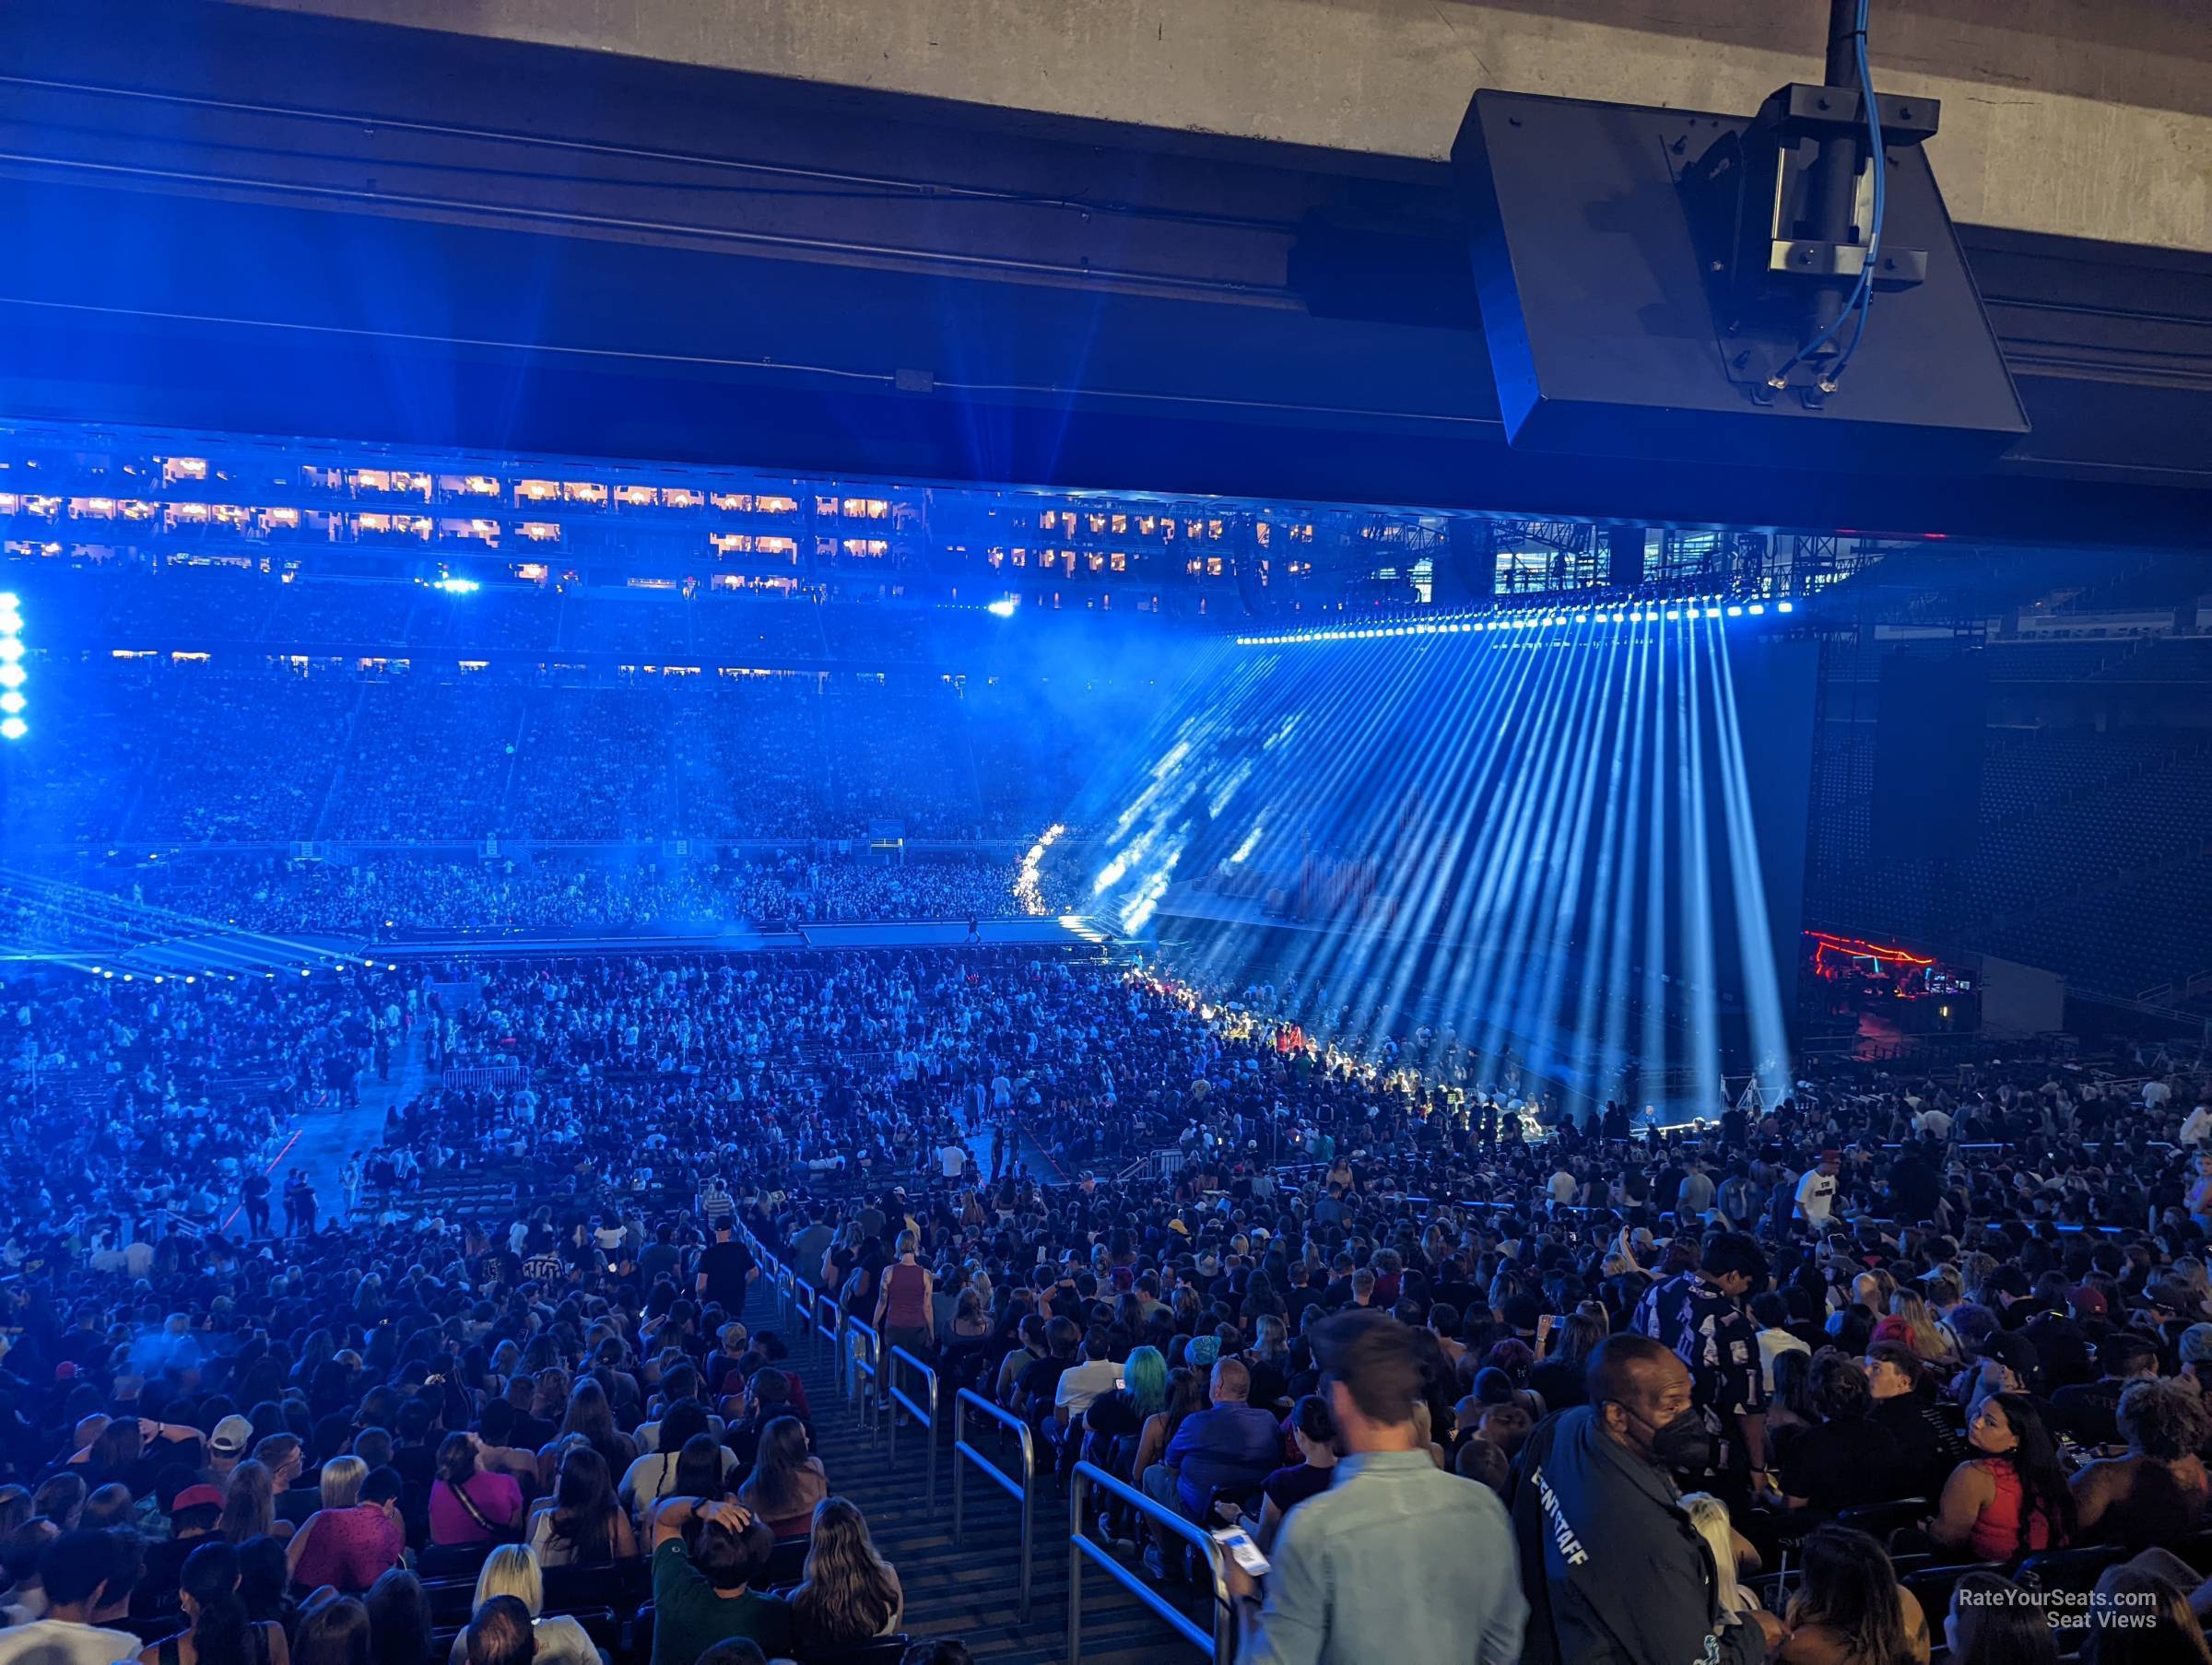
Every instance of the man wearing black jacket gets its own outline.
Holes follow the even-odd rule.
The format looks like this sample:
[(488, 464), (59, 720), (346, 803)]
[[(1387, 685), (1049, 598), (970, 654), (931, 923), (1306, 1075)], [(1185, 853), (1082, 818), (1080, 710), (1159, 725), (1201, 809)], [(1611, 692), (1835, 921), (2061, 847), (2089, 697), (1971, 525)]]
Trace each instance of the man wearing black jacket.
[(1531, 1610), (1523, 1652), (1525, 1665), (1759, 1665), (1783, 1636), (1779, 1622), (1762, 1612), (1746, 1615), (1722, 1612), (1712, 1553), (1684, 1514), (1670, 1468), (1704, 1468), (1711, 1460), (1711, 1437), (1692, 1401), (1690, 1372), (1672, 1350), (1645, 1337), (1626, 1333), (1605, 1341), (1591, 1356), (1587, 1379), (1589, 1404), (1551, 1416), (1534, 1432), (1521, 1455), (1512, 1513), (1524, 1587)]

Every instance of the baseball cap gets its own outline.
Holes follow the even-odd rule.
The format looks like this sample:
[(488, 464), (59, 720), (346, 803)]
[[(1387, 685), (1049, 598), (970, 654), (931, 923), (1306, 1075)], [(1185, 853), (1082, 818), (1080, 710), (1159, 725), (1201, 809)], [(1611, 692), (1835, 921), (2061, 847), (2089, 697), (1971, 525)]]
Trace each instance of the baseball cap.
[(2069, 1293), (2069, 1302), (2079, 1312), (2101, 1317), (2108, 1312), (2108, 1303), (2102, 1291), (2092, 1285), (2084, 1284), (2074, 1287)]
[(224, 1502), (223, 1493), (212, 1484), (200, 1483), (186, 1487), (177, 1494), (171, 1503), (170, 1512), (172, 1518), (192, 1509), (203, 1507), (221, 1508)]
[(2212, 1362), (2212, 1323), (2193, 1324), (2183, 1331), (2179, 1343), (2179, 1354), (2182, 1364)]
[(215, 1453), (227, 1456), (238, 1455), (246, 1449), (253, 1436), (253, 1424), (243, 1416), (234, 1414), (224, 1417), (216, 1425), (209, 1438), (209, 1448)]
[[(2040, 1370), (2040, 1355), (2025, 1336), (2016, 1331), (2001, 1331), (1989, 1339), (1982, 1347), (1983, 1356), (1996, 1359), (2010, 1368), (2025, 1384), (2032, 1381)], [(2207, 1335), (2207, 1342), (2212, 1343), (2212, 1335)]]

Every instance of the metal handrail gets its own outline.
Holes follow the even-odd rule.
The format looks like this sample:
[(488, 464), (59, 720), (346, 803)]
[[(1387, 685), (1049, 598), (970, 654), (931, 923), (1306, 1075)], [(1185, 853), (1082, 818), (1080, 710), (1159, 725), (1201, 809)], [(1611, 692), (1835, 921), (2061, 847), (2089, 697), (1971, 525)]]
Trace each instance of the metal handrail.
[[(924, 1432), (926, 1507), (934, 1515), (937, 1481), (937, 1465), (935, 1460), (935, 1436), (940, 1389), (938, 1375), (934, 1367), (903, 1347), (891, 1347), (881, 1385), (888, 1403), (910, 1413)], [(902, 1362), (919, 1373), (925, 1384), (927, 1407), (918, 1404), (899, 1386), (899, 1366)], [(896, 1462), (898, 1419), (894, 1410), (888, 1432), (888, 1453), (892, 1461)]]
[[(1030, 1617), (1033, 1558), (1033, 1497), (1036, 1469), (1034, 1435), (1027, 1424), (971, 1389), (960, 1388), (955, 1395), (952, 1453), (952, 1541), (957, 1549), (961, 1543), (964, 1510), (962, 1458), (976, 1465), (1000, 1488), (1020, 1504), (1020, 1533), (1018, 1624), (1026, 1624)], [(1018, 1482), (965, 1437), (965, 1417), (971, 1405), (1017, 1434), (1021, 1455), (1021, 1472)]]
[(839, 1355), (844, 1366), (845, 1398), (866, 1427), (871, 1445), (876, 1437), (877, 1416), (882, 1405), (880, 1368), (883, 1355), (882, 1339), (874, 1329), (858, 1319), (846, 1316)]
[[(832, 1350), (833, 1376), (841, 1388), (844, 1378), (841, 1359), (836, 1355), (843, 1314), (834, 1299), (818, 1290), (809, 1289), (808, 1329), (818, 1343), (827, 1343)], [(826, 1324), (822, 1321), (826, 1313), (829, 1320)]]
[[(1077, 1462), (1070, 1493), (1070, 1554), (1066, 1665), (1080, 1665), (1081, 1620), (1084, 1561), (1093, 1561), (1189, 1643), (1210, 1655), (1214, 1665), (1230, 1665), (1235, 1651), (1234, 1606), (1224, 1573), (1224, 1550), (1202, 1529), (1088, 1461)], [(1086, 1535), (1088, 1487), (1098, 1484), (1159, 1527), (1194, 1544), (1206, 1557), (1214, 1590), (1214, 1624), (1210, 1635), (1117, 1561), (1109, 1551)]]

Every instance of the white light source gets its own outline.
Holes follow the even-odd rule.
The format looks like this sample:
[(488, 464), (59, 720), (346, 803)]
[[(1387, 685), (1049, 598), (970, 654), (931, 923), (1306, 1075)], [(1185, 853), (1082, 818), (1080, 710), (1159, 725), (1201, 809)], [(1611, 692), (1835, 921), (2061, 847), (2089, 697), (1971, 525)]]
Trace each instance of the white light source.
[(1726, 616), (1731, 618), (1741, 617), (1744, 613), (1744, 608), (1739, 604), (1730, 604), (1726, 609)]
[(28, 725), (20, 716), (9, 716), (0, 720), (0, 737), (11, 741), (22, 739), (28, 733)]
[(999, 618), (1011, 618), (1018, 608), (1018, 602), (1017, 598), (1007, 597), (994, 601), (986, 604), (985, 611)]
[(1777, 611), (1783, 614), (1791, 614), (1794, 610), (1794, 604), (1787, 599), (1777, 604)]
[(0, 693), (0, 713), (12, 715), (20, 713), (25, 708), (26, 702), (25, 698), (21, 693), (12, 690), (5, 693)]
[(1765, 610), (1763, 604), (1754, 602), (1749, 604), (1747, 610), (1751, 616), (1762, 616)]

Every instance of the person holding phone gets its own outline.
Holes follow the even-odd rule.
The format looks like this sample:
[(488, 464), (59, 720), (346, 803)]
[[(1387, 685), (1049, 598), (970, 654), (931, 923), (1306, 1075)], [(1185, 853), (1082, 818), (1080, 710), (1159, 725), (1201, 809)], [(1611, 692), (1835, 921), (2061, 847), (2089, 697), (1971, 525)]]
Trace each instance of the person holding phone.
[(1384, 1312), (1361, 1309), (1340, 1313), (1315, 1326), (1312, 1342), (1341, 1453), (1332, 1485), (1291, 1507), (1273, 1545), (1264, 1599), (1236, 1544), (1225, 1545), (1223, 1575), (1240, 1611), (1239, 1665), (1305, 1665), (1371, 1653), (1383, 1637), (1394, 1665), (1510, 1665), (1520, 1659), (1527, 1606), (1518, 1586), (1515, 1552), (1504, 1508), (1491, 1491), (1436, 1469), (1418, 1432), (1414, 1410), (1423, 1389), (1422, 1356), (1413, 1331)]

